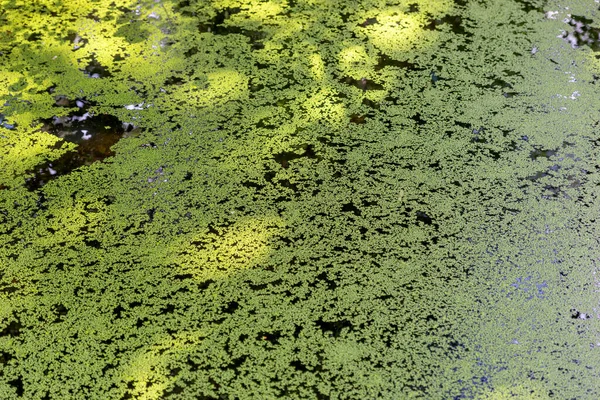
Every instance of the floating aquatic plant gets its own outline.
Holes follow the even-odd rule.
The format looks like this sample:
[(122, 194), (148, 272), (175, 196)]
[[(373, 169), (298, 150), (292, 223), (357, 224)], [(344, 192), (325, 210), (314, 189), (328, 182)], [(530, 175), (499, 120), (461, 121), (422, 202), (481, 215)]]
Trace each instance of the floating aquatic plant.
[[(302, 398), (343, 399), (386, 398), (597, 398), (598, 302), (594, 291), (597, 284), (597, 87), (595, 48), (596, 10), (577, 2), (532, 1), (368, 0), (355, 2), (294, 0), (28, 2), (0, 1), (0, 335), (0, 398), (143, 398), (147, 399)], [(575, 49), (564, 39), (577, 38)]]

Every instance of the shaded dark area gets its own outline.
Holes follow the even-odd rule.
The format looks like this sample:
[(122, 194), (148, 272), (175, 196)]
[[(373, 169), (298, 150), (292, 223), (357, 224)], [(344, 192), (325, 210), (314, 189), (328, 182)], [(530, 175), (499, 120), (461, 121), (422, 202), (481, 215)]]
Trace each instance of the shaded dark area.
[(21, 334), (21, 330), (24, 326), (18, 321), (13, 321), (1, 331), (0, 332), (0, 337), (7, 336), (15, 337), (20, 335)]
[(55, 323), (64, 321), (67, 315), (69, 310), (62, 304), (56, 304), (53, 308), (53, 310), (56, 316), (56, 318), (53, 322)]
[(336, 338), (339, 337), (344, 329), (350, 331), (353, 329), (353, 325), (350, 321), (346, 320), (332, 321), (324, 321), (320, 319), (316, 321), (316, 324), (323, 333), (330, 332), (331, 335)]
[(91, 78), (103, 78), (112, 76), (106, 67), (100, 64), (93, 56), (90, 61), (84, 69), (83, 71), (85, 75)]
[(415, 64), (405, 61), (400, 61), (393, 59), (389, 56), (385, 54), (380, 54), (378, 61), (374, 68), (376, 72), (388, 66), (413, 71), (419, 70)]
[[(226, 22), (232, 15), (239, 13), (242, 11), (240, 7), (228, 7), (221, 10), (210, 20), (199, 23), (198, 28), (200, 32), (206, 32), (218, 35), (239, 34), (247, 37), (253, 50), (259, 50), (265, 47), (262, 41), (268, 36), (265, 32), (257, 30), (249, 30), (234, 26), (228, 26)], [(187, 6), (189, 6), (189, 2), (181, 2), (179, 6), (180, 7), (180, 12), (184, 15), (194, 15), (194, 13), (186, 10)]]
[(543, 13), (544, 11), (544, 7), (546, 4), (546, 0), (513, 0), (517, 3), (520, 4), (523, 11), (528, 12), (536, 12)]
[(433, 19), (426, 25), (424, 27), (425, 30), (437, 30), (445, 25), (449, 26), (452, 32), (456, 34), (464, 35), (469, 36), (473, 36), (464, 29), (462, 17), (457, 15), (447, 15), (443, 17), (438, 19)]
[[(75, 151), (68, 152), (56, 160), (43, 162), (30, 171), (34, 176), (26, 179), (26, 187), (32, 191), (38, 189), (51, 180), (59, 176), (65, 175), (82, 166), (90, 165), (95, 162), (100, 161), (115, 154), (110, 147), (120, 140), (125, 132), (124, 124), (117, 118), (109, 114), (92, 115), (86, 112), (82, 115), (70, 115), (66, 117), (55, 117), (41, 121), (44, 125), (41, 129), (65, 140), (57, 143), (56, 148), (60, 149), (65, 142), (70, 142), (78, 145)], [(129, 125), (126, 130), (130, 130), (134, 127)], [(82, 109), (79, 114), (85, 109)]]
[(368, 27), (366, 26), (377, 24), (379, 23), (377, 19), (375, 18), (367, 18), (358, 26), (364, 27)]
[(7, 129), (12, 130), (16, 128), (16, 124), (11, 124), (7, 122), (6, 123), (5, 116), (2, 114), (0, 114), (0, 127), (6, 128)]
[(6, 382), (17, 391), (16, 392), (16, 393), (18, 397), (22, 397), (24, 393), (24, 385), (22, 377), (11, 381)]
[(536, 160), (539, 158), (545, 158), (549, 159), (551, 157), (556, 155), (557, 154), (557, 150), (545, 149), (536, 149), (530, 152), (530, 157), (532, 160)]
[(416, 217), (417, 221), (424, 223), (426, 225), (432, 225), (433, 221), (432, 219), (427, 213), (418, 211), (416, 214)]
[(350, 77), (346, 77), (342, 79), (343, 83), (356, 87), (364, 91), (371, 90), (384, 90), (383, 86), (370, 80), (365, 79), (367, 78), (355, 79)]
[(284, 168), (289, 168), (289, 162), (293, 160), (305, 157), (310, 158), (315, 158), (316, 156), (314, 151), (312, 145), (307, 145), (302, 148), (304, 150), (302, 153), (290, 152), (284, 152), (278, 153), (274, 155), (274, 159)]

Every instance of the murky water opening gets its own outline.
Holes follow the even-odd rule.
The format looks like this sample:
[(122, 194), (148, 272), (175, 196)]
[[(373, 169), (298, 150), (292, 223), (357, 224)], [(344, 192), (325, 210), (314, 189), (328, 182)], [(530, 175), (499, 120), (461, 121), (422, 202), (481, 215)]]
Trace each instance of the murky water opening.
[(12, 130), (16, 128), (16, 124), (10, 123), (4, 118), (6, 118), (5, 115), (1, 114), (0, 115), (0, 127), (10, 130)]
[(75, 169), (100, 161), (114, 154), (110, 147), (122, 138), (124, 133), (132, 131), (135, 127), (130, 124), (124, 123), (114, 116), (106, 114), (94, 115), (86, 110), (86, 105), (83, 100), (71, 101), (61, 96), (57, 98), (57, 105), (64, 106), (70, 106), (74, 103), (82, 108), (76, 112), (62, 117), (55, 117), (40, 121), (44, 124), (41, 130), (54, 135), (64, 140), (57, 143), (56, 148), (61, 148), (66, 141), (77, 144), (75, 151), (68, 152), (58, 159), (41, 163), (33, 169), (34, 176), (26, 179), (26, 185), (29, 190), (35, 190), (41, 187), (50, 180), (62, 175), (66, 175)]

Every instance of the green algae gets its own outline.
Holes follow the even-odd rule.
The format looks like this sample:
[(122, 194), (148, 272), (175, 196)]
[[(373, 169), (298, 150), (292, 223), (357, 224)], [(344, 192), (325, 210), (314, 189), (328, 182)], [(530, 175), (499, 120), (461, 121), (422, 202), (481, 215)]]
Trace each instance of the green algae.
[[(0, 128), (0, 371), (1, 398), (350, 398), (596, 398), (598, 334), (597, 269), (597, 122), (596, 56), (587, 46), (574, 49), (562, 36), (574, 27), (562, 21), (570, 13), (598, 19), (592, 8), (539, 1), (292, 1), (162, 1), (129, 2), (89, 1), (2, 2), (0, 41), (0, 111), (16, 129)], [(36, 164), (55, 161), (76, 146), (40, 129), (42, 119), (68, 116), (73, 107), (56, 107), (57, 97), (88, 102), (90, 114), (107, 114), (141, 128), (112, 147), (116, 155), (55, 178), (37, 190), (27, 191), (26, 182)]]

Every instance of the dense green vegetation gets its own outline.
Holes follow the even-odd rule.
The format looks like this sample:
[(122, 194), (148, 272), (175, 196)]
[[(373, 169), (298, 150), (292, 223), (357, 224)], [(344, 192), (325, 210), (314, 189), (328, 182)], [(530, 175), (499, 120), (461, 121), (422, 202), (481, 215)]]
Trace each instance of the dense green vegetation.
[(0, 0), (0, 377), (0, 399), (325, 399), (598, 398), (600, 336), (598, 217), (598, 108), (598, 3), (527, 0), (129, 0)]

